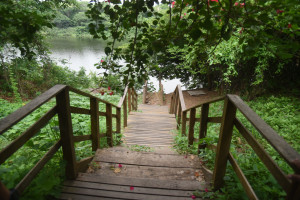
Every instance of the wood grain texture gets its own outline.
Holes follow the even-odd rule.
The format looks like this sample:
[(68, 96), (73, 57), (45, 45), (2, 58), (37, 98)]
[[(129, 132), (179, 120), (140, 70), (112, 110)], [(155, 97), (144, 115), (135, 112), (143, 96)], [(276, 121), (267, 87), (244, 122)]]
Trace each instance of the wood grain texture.
[(188, 137), (189, 145), (192, 145), (194, 141), (194, 131), (195, 121), (196, 109), (194, 108), (190, 110), (189, 126), (189, 130)]
[(229, 99), (241, 112), (251, 123), (258, 131), (274, 148), (287, 162), (294, 170), (297, 170), (297, 168), (292, 162), (297, 159), (300, 159), (300, 154), (294, 149), (280, 136), (264, 121), (238, 96), (236, 95), (227, 95)]
[(161, 146), (170, 146), (173, 142), (173, 135), (170, 131), (176, 129), (176, 121), (174, 115), (168, 114), (168, 106), (148, 105), (142, 104), (144, 105), (139, 105), (139, 112), (131, 112), (128, 119), (128, 127), (124, 131), (124, 142), (129, 145), (134, 145)]
[[(199, 135), (199, 139), (202, 139), (206, 137), (207, 131), (208, 116), (209, 110), (209, 104), (203, 104), (201, 110), (201, 117), (200, 126)], [(200, 154), (200, 151), (199, 150), (205, 148), (206, 145), (204, 144), (199, 144), (198, 147), (198, 151)]]
[(1, 135), (7, 130), (25, 117), (31, 113), (42, 105), (46, 102), (52, 98), (66, 87), (65, 85), (56, 85), (45, 92), (24, 106), (20, 108), (16, 111), (12, 113), (6, 117), (0, 120), (0, 135)]

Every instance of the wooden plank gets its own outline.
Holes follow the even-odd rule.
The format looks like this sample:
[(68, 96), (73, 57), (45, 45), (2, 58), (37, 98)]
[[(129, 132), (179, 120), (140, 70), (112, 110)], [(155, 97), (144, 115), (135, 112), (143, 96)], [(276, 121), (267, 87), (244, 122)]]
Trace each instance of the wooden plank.
[(70, 106), (70, 109), (71, 113), (80, 114), (85, 114), (90, 115), (91, 113), (92, 112), (88, 109), (76, 107)]
[[(146, 154), (142, 154), (138, 152), (133, 152), (127, 153), (127, 151), (121, 152), (117, 154), (109, 149), (98, 149), (95, 155), (94, 160), (95, 161), (111, 163), (116, 163), (116, 161), (119, 163), (131, 165), (147, 166), (158, 167), (181, 168), (201, 168), (201, 166), (200, 162), (192, 162), (193, 160), (189, 158), (190, 157), (186, 158), (182, 155), (182, 159), (178, 159), (178, 155), (162, 155), (150, 153)], [(199, 159), (195, 157), (194, 160), (195, 160)]]
[(76, 142), (80, 142), (88, 140), (91, 140), (92, 136), (90, 135), (81, 135), (79, 136), (73, 136), (73, 141)]
[(111, 147), (113, 146), (113, 142), (112, 129), (112, 106), (110, 104), (106, 104), (106, 114), (107, 112), (106, 121), (106, 128), (107, 144)]
[(114, 107), (118, 107), (117, 106), (107, 101), (101, 99), (90, 94), (77, 89), (72, 87), (68, 86), (69, 90), (70, 91), (83, 96), (91, 98), (95, 98), (100, 102), (107, 104), (109, 104)]
[(121, 133), (121, 108), (116, 108), (116, 117), (117, 115), (116, 120), (116, 131), (117, 133)]
[(97, 99), (95, 98), (90, 98), (90, 102), (91, 116), (91, 134), (92, 146), (92, 150), (95, 151), (100, 147), (100, 140), (99, 136), (100, 132), (99, 115), (99, 103)]
[(162, 195), (158, 196), (159, 195), (152, 195), (135, 193), (134, 191), (130, 192), (130, 187), (126, 187), (128, 188), (128, 192), (109, 191), (103, 190), (90, 189), (84, 188), (86, 189), (70, 187), (65, 186), (63, 189), (65, 193), (78, 194), (83, 194), (88, 196), (101, 197), (109, 197), (112, 199), (118, 198), (134, 200), (139, 200), (143, 199), (152, 200), (163, 200), (167, 199), (172, 200), (185, 200), (188, 198), (184, 197), (163, 196)]
[[(109, 191), (122, 192), (129, 192), (128, 190), (128, 186), (118, 185), (106, 184), (89, 182), (77, 181), (66, 181), (63, 186), (82, 188), (87, 188), (101, 190)], [(135, 193), (143, 194), (162, 195), (166, 196), (185, 197), (190, 197), (193, 193), (195, 191), (179, 190), (174, 190), (155, 188), (154, 188), (135, 187), (134, 190)]]
[[(59, 199), (66, 200), (110, 200), (113, 198), (109, 197), (90, 196), (78, 194), (66, 193), (62, 193)], [(123, 200), (125, 199), (120, 199), (114, 198), (114, 200)]]
[(146, 104), (147, 88), (147, 81), (146, 79), (143, 87), (143, 104)]
[(56, 98), (57, 108), (59, 123), (60, 134), (62, 145), (63, 153), (63, 157), (66, 162), (66, 177), (69, 179), (75, 179), (77, 175), (76, 166), (76, 161), (74, 145), (73, 136), (72, 122), (70, 109), (70, 105), (69, 92), (67, 87), (66, 89), (57, 94)]
[(217, 102), (225, 99), (226, 96), (220, 96), (218, 97), (214, 97), (203, 102), (199, 104), (188, 109), (185, 110), (188, 111), (194, 108), (196, 108), (200, 107), (204, 104), (207, 104), (208, 102), (208, 104)]
[(224, 108), (222, 121), (218, 143), (217, 148), (215, 163), (213, 178), (213, 186), (216, 190), (222, 187), (224, 182), (223, 183), (223, 178), (225, 174), (227, 165), (227, 161), (228, 157), (232, 134), (233, 128), (233, 122), (235, 118), (236, 110), (236, 108), (234, 104), (227, 98), (226, 98), (224, 102)]
[(46, 125), (47, 125), (50, 119), (52, 119), (52, 117), (56, 115), (57, 111), (57, 107), (56, 106), (51, 109), (37, 121), (23, 133), (8, 145), (0, 151), (0, 164), (4, 163), (8, 158), (20, 148), (31, 138), (42, 128)]
[(188, 134), (189, 145), (193, 145), (194, 135), (194, 131), (195, 119), (196, 109), (194, 108), (190, 110), (190, 114), (189, 127), (189, 136)]
[(94, 174), (80, 173), (78, 176), (77, 180), (80, 181), (92, 182), (99, 183), (117, 185), (131, 186), (149, 188), (158, 188), (162, 189), (179, 190), (186, 190), (190, 191), (195, 190), (204, 191), (206, 187), (207, 187), (205, 183), (196, 181), (191, 181), (175, 180), (171, 181), (167, 180), (145, 179), (141, 178), (116, 177), (109, 176), (103, 175), (99, 175), (95, 176)]
[(181, 130), (181, 134), (182, 136), (186, 136), (186, 130), (187, 116), (187, 112), (185, 111), (183, 112), (182, 113), (182, 121)]
[(88, 166), (88, 164), (92, 161), (93, 157), (94, 156), (92, 156), (82, 159), (78, 162), (77, 162), (76, 166), (77, 164), (77, 171), (80, 172), (85, 172), (87, 170)]
[(232, 156), (230, 152), (228, 155), (228, 159), (230, 162), (241, 183), (249, 199), (254, 200), (258, 200), (258, 198), (255, 193), (247, 179), (238, 165), (236, 161), (233, 156)]
[(246, 140), (248, 143), (253, 149), (258, 156), (278, 182), (285, 191), (288, 192), (291, 186), (291, 182), (287, 179), (285, 174), (279, 167), (276, 163), (269, 155), (264, 149), (263, 147), (252, 135), (243, 125), (238, 119), (234, 119), (234, 124), (241, 134)]
[(214, 123), (221, 123), (222, 121), (222, 117), (208, 117), (207, 122)]
[(295, 150), (280, 136), (264, 121), (245, 103), (244, 103), (242, 99), (236, 95), (228, 95), (228, 97), (232, 103), (236, 106), (258, 131), (273, 147), (287, 162), (294, 170), (297, 170), (297, 167), (293, 164), (293, 160), (300, 159), (300, 154)]
[(0, 135), (1, 135), (7, 130), (17, 123), (25, 117), (31, 113), (42, 105), (48, 101), (58, 93), (63, 90), (66, 86), (64, 85), (55, 85), (55, 86), (51, 88), (24, 106), (20, 108), (6, 117), (0, 120)]
[(19, 193), (20, 194), (22, 194), (24, 190), (28, 187), (31, 182), (45, 165), (53, 156), (58, 150), (61, 146), (61, 140), (60, 140), (54, 144), (49, 150), (36, 164), (26, 175), (17, 185), (15, 188)]
[(128, 84), (125, 88), (123, 95), (118, 104), (118, 107), (121, 108), (123, 104), (126, 99), (126, 97), (128, 89)]
[(186, 107), (183, 95), (181, 88), (181, 87), (180, 83), (177, 87), (180, 101), (181, 106), (182, 110), (186, 110)]
[[(206, 137), (207, 133), (208, 114), (209, 112), (209, 104), (203, 104), (201, 110), (201, 117), (200, 126), (199, 135), (199, 139), (202, 139)], [(198, 153), (200, 153), (200, 149), (201, 149), (205, 148), (206, 144), (199, 144), (198, 147)]]
[(127, 109), (127, 98), (125, 94), (125, 99), (123, 105), (123, 127), (127, 127), (127, 114), (128, 116)]

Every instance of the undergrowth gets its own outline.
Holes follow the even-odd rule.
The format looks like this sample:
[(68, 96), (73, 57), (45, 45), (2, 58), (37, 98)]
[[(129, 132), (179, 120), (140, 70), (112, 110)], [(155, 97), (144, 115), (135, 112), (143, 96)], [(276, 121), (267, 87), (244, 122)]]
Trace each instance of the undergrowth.
[[(56, 116), (51, 119), (47, 125), (43, 128), (21, 148), (15, 153), (4, 163), (0, 167), (0, 173), (1, 181), (9, 188), (14, 188), (29, 171), (41, 158), (55, 142), (59, 140), (59, 130), (58, 117)], [(45, 199), (51, 197), (59, 197), (62, 182), (65, 178), (65, 165), (62, 154), (61, 148), (46, 165), (22, 195), (22, 199)], [(55, 105), (55, 99), (52, 99), (15, 125), (3, 134), (0, 137), (0, 149), (4, 148), (20, 135), (51, 108)], [(86, 135), (91, 134), (90, 115), (72, 114), (72, 122), (74, 135)], [(85, 158), (94, 154), (91, 148), (91, 141), (85, 141), (83, 142), (75, 143), (76, 161)], [(3, 118), (25, 104), (26, 103), (10, 103), (0, 98), (0, 119)], [(74, 106), (84, 108), (89, 108), (90, 102), (88, 98), (72, 93), (70, 93), (71, 106)], [(117, 95), (99, 95), (98, 97), (116, 105), (121, 97)], [(100, 133), (106, 133), (106, 125), (105, 117), (100, 116)], [(122, 135), (118, 134), (119, 135), (114, 134), (114, 145), (120, 144)], [(100, 148), (108, 147), (106, 142), (106, 138), (100, 138)], [(99, 102), (99, 107), (100, 111), (105, 112), (105, 104)], [(116, 120), (113, 120), (113, 128), (115, 129)], [(117, 114), (114, 108), (113, 109), (113, 114)]]
[[(300, 152), (300, 109), (300, 100), (294, 97), (277, 96), (270, 96), (266, 97), (261, 97), (246, 103), (265, 121), (297, 151)], [(243, 138), (236, 128), (234, 128), (230, 150), (240, 166), (248, 180), (252, 186), (259, 199), (284, 199), (286, 194), (271, 174), (252, 149)], [(219, 192), (214, 195), (215, 199), (248, 199), (240, 182), (232, 168), (228, 162), (226, 174), (224, 178), (225, 184), (220, 193)], [(181, 153), (187, 153), (198, 154), (197, 149), (198, 144), (202, 142), (211, 145), (217, 145), (220, 129), (220, 124), (208, 123), (207, 137), (200, 141), (189, 148), (187, 137), (182, 137), (179, 131), (175, 139), (175, 148)], [(272, 158), (286, 174), (290, 174), (294, 172), (274, 149), (255, 129), (240, 112), (237, 112), (237, 117), (259, 142), (269, 154)], [(213, 170), (215, 159), (215, 152), (207, 148), (200, 151), (199, 155), (205, 164), (209, 169)], [(218, 102), (210, 105), (209, 110), (209, 116), (221, 116), (223, 109), (223, 102)], [(195, 139), (199, 137), (199, 123), (196, 123), (194, 135)], [(200, 117), (200, 110), (197, 110), (197, 117)], [(188, 126), (186, 131), (188, 134)]]

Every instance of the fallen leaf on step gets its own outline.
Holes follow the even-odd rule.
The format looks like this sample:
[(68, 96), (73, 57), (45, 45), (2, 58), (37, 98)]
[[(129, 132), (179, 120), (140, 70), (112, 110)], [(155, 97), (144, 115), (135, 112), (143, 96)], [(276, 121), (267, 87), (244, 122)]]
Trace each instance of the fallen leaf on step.
[(192, 155), (189, 157), (193, 160), (195, 158), (194, 155)]
[(195, 172), (195, 176), (198, 177), (200, 176), (199, 172)]
[(94, 170), (90, 165), (87, 170), (87, 173), (94, 173)]
[(115, 168), (114, 171), (114, 173), (120, 173), (121, 171), (121, 169), (119, 168)]

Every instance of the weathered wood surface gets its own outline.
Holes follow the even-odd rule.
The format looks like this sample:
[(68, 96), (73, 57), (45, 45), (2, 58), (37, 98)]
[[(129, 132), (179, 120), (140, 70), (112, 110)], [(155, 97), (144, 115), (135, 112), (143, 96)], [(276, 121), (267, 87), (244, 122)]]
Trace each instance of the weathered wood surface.
[[(204, 180), (204, 176), (201, 168), (202, 168), (198, 157), (191, 155), (186, 156), (182, 155), (166, 153), (150, 152), (138, 152), (132, 151), (126, 147), (116, 147), (112, 148), (98, 150), (89, 168), (86, 173), (80, 173), (75, 181), (65, 181), (61, 199), (104, 199), (108, 198), (115, 199), (158, 199), (175, 199), (173, 200), (191, 199), (191, 196), (195, 190), (203, 191), (210, 186)], [(123, 165), (120, 168), (119, 164)]]
[(135, 145), (158, 146), (169, 146), (173, 144), (173, 135), (171, 131), (176, 129), (176, 121), (174, 115), (168, 114), (168, 106), (148, 105), (139, 105), (139, 109), (138, 112), (131, 112), (128, 118), (128, 127), (124, 131), (124, 142), (128, 145)]

